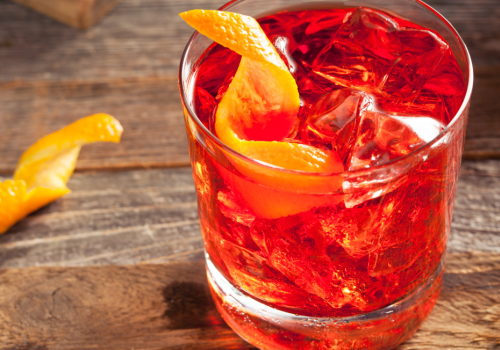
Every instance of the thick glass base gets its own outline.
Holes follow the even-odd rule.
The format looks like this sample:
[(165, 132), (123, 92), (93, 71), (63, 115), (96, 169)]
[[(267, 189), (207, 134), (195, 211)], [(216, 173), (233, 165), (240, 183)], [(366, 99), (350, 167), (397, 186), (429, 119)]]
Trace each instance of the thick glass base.
[(218, 309), (224, 319), (232, 329), (244, 339), (261, 349), (391, 349), (404, 341), (412, 335), (427, 317), (432, 309), (439, 295), (442, 286), (443, 264), (442, 262), (426, 283), (420, 286), (402, 300), (378, 310), (364, 314), (346, 317), (313, 317), (296, 315), (275, 309), (256, 300), (246, 295), (232, 285), (217, 269), (207, 257), (207, 274), (213, 298)]

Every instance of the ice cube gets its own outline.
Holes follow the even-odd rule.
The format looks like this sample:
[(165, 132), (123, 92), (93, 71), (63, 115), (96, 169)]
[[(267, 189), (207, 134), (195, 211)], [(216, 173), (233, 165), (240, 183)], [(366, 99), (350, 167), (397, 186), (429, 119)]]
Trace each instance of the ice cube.
[[(269, 257), (270, 265), (285, 276), (298, 287), (321, 298), (326, 298), (329, 293), (332, 276), (332, 263), (326, 253), (327, 247), (324, 234), (319, 224), (310, 221), (314, 214), (306, 213), (290, 217), (273, 220), (262, 220), (256, 221), (252, 228), (254, 240), (259, 244)], [(262, 239), (254, 238), (262, 235)]]
[(223, 239), (221, 235), (217, 230), (212, 228), (210, 222), (204, 217), (200, 215), (200, 224), (206, 252), (209, 254), (211, 260), (215, 263), (218, 268), (224, 275), (229, 276), (229, 272), (227, 267), (221, 255), (220, 243)]
[(217, 94), (215, 98), (218, 104), (221, 101), (225, 94), (228, 88), (234, 77), (234, 74), (230, 74), (225, 77), (217, 91)]
[(339, 89), (325, 94), (312, 104), (306, 112), (307, 116), (301, 127), (301, 134), (303, 142), (317, 147), (323, 147), (327, 146), (330, 149), (335, 149), (339, 154), (344, 163), (355, 140), (357, 120), (361, 114), (373, 108), (374, 104), (373, 98), (367, 93), (350, 89)]
[[(425, 205), (415, 200), (415, 205), (408, 207), (407, 203), (404, 211), (399, 213), (399, 220), (392, 220), (392, 228), (384, 232), (384, 236), (381, 240), (381, 248), (369, 253), (368, 264), (368, 273), (372, 276), (381, 276), (400, 272), (408, 268), (415, 269), (422, 269), (418, 265), (425, 265), (425, 262), (431, 261), (430, 257), (444, 250), (443, 239), (444, 229), (442, 212), (438, 211), (430, 211), (420, 209)], [(416, 266), (414, 266), (417, 260), (423, 260)], [(403, 197), (407, 202), (411, 202), (410, 198)], [(415, 271), (416, 276), (421, 274)], [(414, 220), (409, 219), (414, 215)]]
[(301, 96), (300, 96), (303, 104), (310, 104), (310, 97), (327, 92), (328, 90), (318, 84), (310, 78), (308, 73), (301, 63), (296, 60), (291, 53), (297, 50), (298, 45), (293, 38), (276, 35), (270, 38), (280, 56), (285, 63), (296, 82)]
[(332, 307), (335, 300), (338, 304), (338, 306), (349, 304), (362, 311), (366, 311), (372, 309), (378, 305), (383, 304), (381, 301), (370, 297), (370, 291), (374, 289), (374, 284), (372, 279), (363, 271), (352, 269), (347, 269), (344, 274), (346, 274), (337, 290), (342, 294), (342, 298), (338, 298), (338, 294), (336, 295), (332, 293), (333, 298), (329, 300)]
[(357, 132), (356, 141), (353, 147), (348, 167), (350, 171), (381, 165), (399, 158), (408, 154), (434, 139), (445, 127), (442, 123), (430, 117), (420, 116), (396, 116), (377, 111), (367, 111), (361, 116)]
[[(367, 111), (361, 116), (357, 129), (357, 136), (348, 161), (347, 167), (350, 171), (369, 168), (387, 163), (409, 154), (434, 139), (445, 127), (441, 122), (427, 116), (397, 116), (378, 111)], [(391, 192), (408, 181), (408, 177), (404, 175), (407, 170), (405, 166), (378, 169), (376, 176), (369, 178), (362, 176), (358, 178), (354, 175), (345, 179), (343, 189), (345, 193), (344, 202), (347, 208), (352, 208), (367, 201), (381, 197)]]
[(388, 247), (370, 253), (369, 257), (368, 270), (371, 276), (378, 276), (398, 272), (407, 268), (413, 264), (426, 248), (425, 242), (410, 239), (405, 242), (399, 244), (395, 246)]
[(445, 124), (447, 124), (450, 120), (449, 116), (443, 96), (434, 92), (423, 88), (416, 98), (408, 99), (381, 98), (377, 99), (378, 106), (391, 114), (400, 114), (424, 116), (431, 116), (439, 120)]
[(463, 95), (466, 89), (461, 70), (450, 48), (448, 49), (445, 54), (439, 66), (429, 80), (426, 82), (425, 87), (434, 92), (446, 96), (454, 96)]
[(400, 25), (397, 20), (377, 10), (359, 7), (351, 14), (340, 28), (330, 44), (320, 52), (313, 63), (313, 72), (337, 84), (379, 94), (386, 97), (391, 97), (407, 98), (416, 94), (429, 79), (447, 51), (449, 46), (434, 33), (428, 30), (414, 28)]
[(465, 83), (459, 67), (450, 49), (449, 49), (445, 55), (440, 65), (426, 84), (425, 88), (436, 93), (441, 95), (445, 102), (446, 108), (445, 107), (446, 115), (445, 122), (448, 123), (455, 116), (463, 102), (466, 91)]
[(311, 18), (309, 23), (304, 33), (308, 36), (326, 30), (325, 34), (333, 33), (338, 30), (339, 24), (343, 22), (344, 18), (353, 11), (349, 9), (337, 9), (334, 11), (314, 11), (315, 15)]
[(344, 253), (330, 255), (333, 265), (333, 276), (330, 293), (326, 299), (333, 307), (338, 308), (350, 306), (362, 311), (375, 307), (383, 300), (375, 300), (370, 296), (375, 286), (376, 279), (370, 276), (366, 272), (366, 258), (363, 267), (363, 262), (360, 264), (355, 261), (348, 255)]
[[(420, 264), (431, 261), (431, 257), (444, 251), (444, 246), (446, 231), (446, 206), (440, 186), (436, 186), (436, 179), (424, 179), (420, 174), (416, 173), (407, 180), (411, 187), (405, 187), (399, 190), (391, 196), (386, 197), (386, 201), (392, 208), (386, 207), (379, 220), (384, 220), (384, 231), (380, 231), (380, 248), (370, 253), (368, 261), (368, 271), (371, 276), (380, 276), (400, 272), (413, 266), (416, 260), (422, 260)], [(429, 201), (429, 192), (433, 198)]]
[(292, 75), (296, 72), (297, 68), (297, 64), (291, 55), (290, 51), (294, 51), (293, 46), (297, 46), (293, 39), (283, 36), (276, 35), (276, 36), (270, 38), (280, 56), (283, 60), (287, 66), (289, 70)]
[(305, 28), (297, 28), (303, 30), (294, 30), (294, 38), (297, 43), (297, 50), (293, 51), (292, 53), (296, 60), (302, 64), (309, 71), (315, 58), (324, 47), (326, 42), (330, 42), (342, 24), (345, 17), (352, 12), (352, 9), (338, 9), (335, 11), (326, 11), (322, 10), (316, 11), (313, 10), (305, 12), (307, 22)]
[(227, 273), (236, 283), (239, 287), (255, 297), (269, 303), (285, 307), (289, 309), (311, 309), (311, 311), (319, 313), (331, 311), (330, 305), (318, 297), (297, 286), (278, 271), (269, 265), (269, 261), (263, 258), (259, 253), (244, 248), (222, 239), (220, 242), (220, 249), (218, 253), (222, 258), (227, 269)]
[(217, 199), (219, 204), (219, 208), (224, 216), (236, 222), (245, 226), (250, 226), (253, 222), (255, 220), (255, 216), (249, 212), (249, 210), (242, 206), (237, 200), (235, 196), (231, 192), (219, 191), (217, 195)]
[(286, 13), (282, 13), (278, 15), (267, 16), (263, 19), (259, 20), (259, 23), (268, 38), (270, 38), (276, 35), (283, 36), (290, 38), (293, 37), (292, 33), (305, 30), (310, 20), (301, 14), (297, 12), (290, 12)]
[(204, 162), (199, 161), (194, 164), (193, 169), (193, 176), (196, 188), (198, 193), (198, 197), (204, 200), (210, 196), (212, 189), (208, 167)]
[(196, 89), (195, 100), (197, 115), (200, 121), (204, 124), (207, 129), (212, 130), (215, 120), (215, 115), (217, 107), (217, 103), (212, 95), (203, 88), (197, 87)]
[[(324, 213), (327, 215), (321, 215), (320, 222), (322, 228), (325, 233), (330, 244), (329, 249), (331, 250), (332, 244), (336, 244), (342, 247), (342, 251), (336, 251), (334, 256), (345, 254), (352, 259), (357, 260), (365, 256), (378, 248), (379, 239), (379, 233), (378, 229), (379, 223), (379, 217), (376, 212), (376, 206), (373, 210), (365, 208), (353, 208), (349, 210), (339, 210), (338, 212)], [(332, 257), (331, 251), (328, 254)]]

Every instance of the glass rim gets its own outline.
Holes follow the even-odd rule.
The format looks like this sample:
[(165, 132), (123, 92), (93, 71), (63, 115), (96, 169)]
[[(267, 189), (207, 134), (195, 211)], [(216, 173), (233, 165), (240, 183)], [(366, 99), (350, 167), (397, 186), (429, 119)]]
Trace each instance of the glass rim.
[[(423, 153), (427, 150), (431, 148), (445, 136), (463, 114), (469, 103), (472, 93), (474, 77), (471, 56), (463, 40), (458, 32), (448, 20), (435, 9), (421, 0), (410, 0), (424, 7), (435, 15), (450, 29), (460, 45), (465, 56), (468, 73), (467, 90), (461, 105), (454, 117), (436, 137), (427, 143), (407, 154), (391, 161), (380, 165), (349, 171), (350, 170), (333, 173), (325, 173), (309, 172), (284, 168), (251, 158), (240, 153), (231, 148), (224, 143), (205, 126), (198, 117), (194, 109), (189, 104), (185, 103), (187, 90), (184, 84), (183, 73), (183, 69), (186, 62), (186, 58), (195, 39), (201, 34), (197, 31), (192, 34), (182, 54), (178, 74), (178, 82), (182, 103), (188, 112), (190, 118), (193, 119), (199, 129), (213, 142), (224, 151), (248, 163), (252, 163), (267, 168), (284, 173), (289, 173), (298, 175), (319, 177), (342, 176), (360, 176), (377, 171), (391, 168)], [(250, 0), (231, 0), (217, 10), (225, 10), (235, 4)]]

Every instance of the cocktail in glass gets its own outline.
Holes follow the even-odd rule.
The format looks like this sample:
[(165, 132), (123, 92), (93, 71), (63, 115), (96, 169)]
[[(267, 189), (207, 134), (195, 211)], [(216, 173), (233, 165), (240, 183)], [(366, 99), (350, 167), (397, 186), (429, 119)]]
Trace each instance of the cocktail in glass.
[(439, 294), (443, 270), (443, 257), (449, 232), (472, 85), (472, 68), (466, 48), (456, 32), (438, 13), (419, 1), (321, 1), (271, 2), (246, 0), (229, 2), (222, 10), (255, 16), (296, 79), (301, 98), (300, 121), (282, 141), (305, 144), (338, 153), (346, 171), (333, 173), (308, 173), (280, 168), (245, 157), (224, 145), (214, 134), (215, 109), (238, 67), (240, 56), (197, 34), (191, 38), (181, 61), (180, 82), (194, 177), (198, 194), (199, 214), (207, 255), (208, 278), (217, 307), (228, 324), (245, 339), (263, 349), (384, 349), (393, 347), (408, 338), (429, 314)]

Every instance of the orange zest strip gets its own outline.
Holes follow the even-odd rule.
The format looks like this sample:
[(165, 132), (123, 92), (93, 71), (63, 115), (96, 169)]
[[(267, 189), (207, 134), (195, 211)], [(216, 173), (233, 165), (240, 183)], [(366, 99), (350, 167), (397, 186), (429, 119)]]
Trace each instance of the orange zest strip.
[[(182, 18), (197, 30), (220, 44), (234, 51), (243, 56), (236, 74), (219, 104), (216, 119), (216, 130), (218, 137), (230, 147), (235, 145), (227, 144), (222, 131), (229, 127), (236, 133), (239, 139), (250, 140), (280, 141), (289, 134), (295, 123), (300, 104), (298, 89), (295, 81), (277, 52), (254, 18), (230, 12), (203, 10), (193, 10), (179, 14)], [(224, 121), (219, 116), (225, 116)]]
[(15, 223), (30, 213), (70, 192), (66, 185), (74, 170), (80, 149), (83, 145), (94, 142), (119, 142), (123, 129), (117, 120), (106, 114), (96, 114), (79, 120), (55, 132), (44, 137), (31, 146), (22, 156), (14, 175), (14, 180), (8, 180), (0, 184), (0, 233), (4, 232)]
[(191, 26), (199, 32), (221, 45), (228, 48), (244, 57), (248, 58), (252, 60), (274, 65), (287, 72), (288, 71), (286, 66), (265, 34), (258, 23), (254, 18), (236, 13), (213, 10), (190, 10), (179, 15)]

